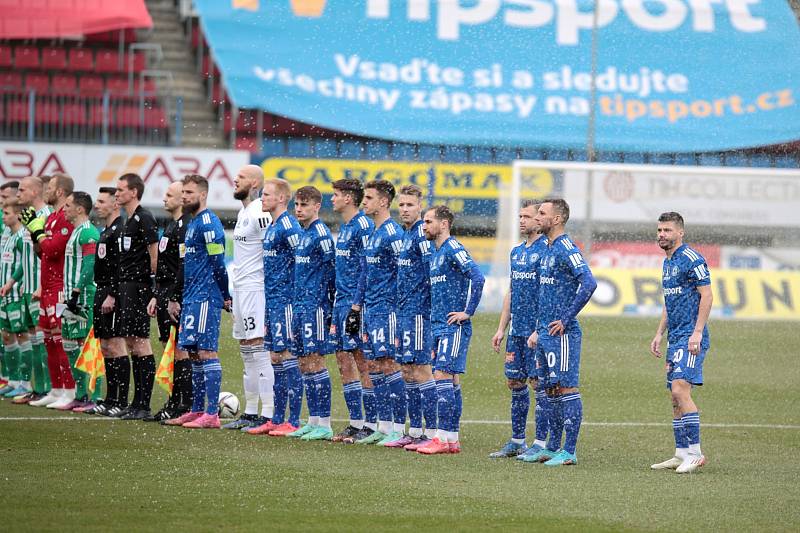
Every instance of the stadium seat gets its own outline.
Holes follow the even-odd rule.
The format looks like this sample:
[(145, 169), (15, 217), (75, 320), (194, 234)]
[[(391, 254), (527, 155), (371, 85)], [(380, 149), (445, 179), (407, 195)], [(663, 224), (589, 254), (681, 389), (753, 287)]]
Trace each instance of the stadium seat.
[[(296, 135), (300, 133), (300, 127), (299, 123), (289, 119), (272, 115), (266, 114), (264, 116), (264, 131), (276, 135)], [(267, 127), (267, 118), (271, 117), (271, 126)]]
[(43, 70), (64, 70), (67, 66), (67, 56), (66, 49), (54, 47), (46, 47), (42, 49), (41, 66)]
[(268, 157), (282, 157), (285, 155), (286, 145), (284, 138), (275, 138), (269, 137), (264, 139), (262, 145), (262, 154)]
[(15, 72), (2, 72), (0, 75), (0, 88), (7, 89), (22, 89), (23, 87), (22, 74)]
[(102, 95), (105, 89), (104, 81), (102, 77), (97, 75), (83, 75), (79, 81), (79, 90), (82, 96), (97, 96)]
[(138, 127), (141, 123), (140, 118), (139, 107), (131, 105), (120, 105), (116, 110), (115, 117), (111, 124), (118, 128), (131, 128)]
[(69, 49), (67, 69), (74, 71), (81, 71), (85, 72), (92, 71), (94, 66), (93, 55), (91, 50), (80, 48)]
[(39, 48), (35, 46), (16, 46), (14, 49), (14, 67), (17, 69), (38, 69), (40, 65)]
[[(87, 124), (91, 127), (100, 127), (103, 123), (103, 107), (102, 103), (97, 103), (92, 105), (88, 109), (88, 119)], [(109, 124), (112, 121), (113, 111), (109, 108)]]
[(57, 124), (59, 121), (59, 106), (55, 102), (47, 101), (41, 101), (36, 103), (35, 112), (35, 122), (38, 124)]
[[(226, 91), (223, 88), (221, 83), (215, 81), (212, 88), (212, 96), (211, 101), (213, 105), (219, 105), (227, 103), (228, 100)], [(266, 123), (266, 116), (265, 118), (265, 125)]]
[(441, 147), (437, 145), (418, 145), (418, 160), (423, 161), (428, 161), (437, 162), (441, 161)]
[(19, 99), (10, 101), (7, 103), (5, 121), (9, 123), (27, 123), (29, 118), (29, 106), (27, 98), (21, 98)]
[(95, 72), (102, 73), (115, 73), (122, 72), (124, 70), (120, 65), (120, 60), (119, 53), (115, 50), (98, 50), (95, 55)]
[(58, 73), (53, 75), (51, 82), (51, 93), (55, 95), (77, 95), (77, 80), (74, 75), (67, 73)]
[(366, 152), (366, 158), (370, 160), (385, 160), (389, 159), (389, 142), (381, 140), (371, 140), (365, 142)]
[(513, 160), (517, 159), (517, 149), (513, 148), (503, 147), (499, 147), (494, 150), (494, 162), (498, 164), (510, 164)]
[(798, 161), (796, 157), (792, 155), (788, 154), (780, 154), (775, 156), (774, 161), (774, 166), (777, 168), (798, 168)]
[[(333, 139), (315, 138), (313, 145), (313, 153), (316, 158), (337, 158), (337, 141)], [(265, 140), (264, 145), (268, 144)]]
[(630, 153), (623, 153), (621, 154), (623, 162), (629, 164), (646, 164), (645, 154), (638, 152), (632, 152)]
[(294, 157), (308, 157), (311, 155), (309, 139), (301, 138), (289, 138), (287, 141), (287, 151), (289, 156)]
[(235, 149), (246, 150), (252, 152), (256, 152), (257, 150), (256, 138), (255, 135), (249, 134), (240, 134), (236, 136), (235, 145)]
[(12, 52), (12, 48), (9, 46), (4, 44), (0, 44), (0, 67), (5, 68), (13, 66)]
[(722, 158), (721, 154), (717, 153), (701, 153), (698, 157), (699, 164), (703, 166), (722, 166), (723, 164)]
[(62, 107), (63, 119), (63, 124), (66, 126), (83, 126), (87, 124), (86, 114), (84, 106), (78, 103), (73, 103), (71, 104), (66, 104)]
[(472, 147), (470, 151), (470, 161), (474, 163), (485, 164), (493, 163), (493, 156), (491, 148), (483, 147)]
[(521, 150), (518, 157), (525, 160), (544, 160), (546, 159), (544, 150), (526, 148)]
[(445, 146), (443, 152), (442, 160), (446, 162), (457, 163), (464, 163), (468, 162), (468, 151), (467, 147), (461, 146)]
[(674, 155), (667, 153), (653, 153), (649, 155), (649, 164), (670, 165), (674, 164)]
[(163, 108), (159, 106), (145, 110), (145, 117), (144, 126), (147, 128), (163, 129), (167, 128), (167, 117)]
[(404, 161), (410, 161), (415, 159), (416, 155), (416, 148), (414, 144), (406, 143), (401, 143), (393, 143), (391, 148), (391, 157), (393, 160)]
[(738, 167), (745, 167), (749, 166), (748, 158), (744, 153), (734, 152), (725, 154), (724, 158), (724, 162), (725, 166)]
[(698, 164), (698, 160), (696, 154), (690, 153), (676, 153), (675, 156), (675, 164), (678, 165), (693, 166)]
[(365, 154), (365, 149), (363, 143), (360, 141), (346, 139), (339, 141), (339, 157), (343, 159), (362, 159)]
[(27, 73), (25, 80), (25, 90), (35, 90), (38, 95), (50, 93), (50, 80), (48, 74), (40, 73)]
[(761, 167), (765, 168), (773, 166), (771, 156), (767, 154), (751, 154), (750, 159), (750, 166), (755, 167)]
[[(623, 160), (623, 155), (619, 152), (607, 151), (597, 152), (596, 158), (597, 162), (606, 163), (621, 163)], [(588, 158), (581, 159), (580, 160), (585, 162)], [(586, 152), (584, 151), (583, 153), (585, 157)], [(573, 159), (577, 161), (579, 159)]]
[(109, 77), (106, 81), (105, 87), (109, 92), (111, 96), (118, 97), (134, 96), (129, 93), (129, 86), (127, 78), (123, 77)]
[(133, 61), (132, 70), (134, 73), (138, 73), (146, 69), (146, 57), (144, 52), (129, 52), (129, 55), (125, 59), (125, 63), (123, 69), (127, 73), (129, 69), (130, 53), (133, 53)]
[(546, 155), (548, 160), (559, 161), (566, 161), (570, 160), (570, 155), (569, 151), (565, 150), (557, 149), (548, 150)]

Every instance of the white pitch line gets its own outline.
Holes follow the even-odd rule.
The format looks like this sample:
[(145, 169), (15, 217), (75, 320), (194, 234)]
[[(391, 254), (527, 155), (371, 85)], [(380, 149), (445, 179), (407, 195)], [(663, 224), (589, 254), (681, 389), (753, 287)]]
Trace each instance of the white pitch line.
[[(703, 422), (700, 427), (709, 428), (734, 429), (767, 429), (800, 430), (800, 425), (768, 424), (724, 423), (709, 423)], [(7, 421), (111, 421), (117, 420), (109, 417), (86, 416), (82, 417), (67, 416), (61, 417), (23, 417), (0, 417), (0, 422)], [(670, 422), (595, 422), (588, 421), (582, 422), (582, 426), (597, 427), (671, 427)], [(510, 425), (510, 421), (500, 420), (462, 420), (460, 424), (473, 425)], [(347, 422), (347, 419), (331, 419), (335, 422)]]

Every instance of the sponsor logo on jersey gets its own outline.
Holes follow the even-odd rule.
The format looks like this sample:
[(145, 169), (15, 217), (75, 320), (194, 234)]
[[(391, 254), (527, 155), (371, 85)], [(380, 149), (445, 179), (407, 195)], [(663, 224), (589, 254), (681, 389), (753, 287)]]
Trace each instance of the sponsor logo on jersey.
[(435, 276), (431, 276), (430, 279), (431, 284), (442, 283), (447, 281), (447, 277), (445, 273), (441, 275)]
[(512, 271), (512, 279), (517, 280), (532, 280), (536, 279), (537, 274), (534, 272), (528, 272)]
[(541, 285), (554, 285), (556, 284), (555, 277), (551, 276), (549, 277), (545, 276), (541, 276), (539, 281)]
[(267, 249), (268, 250), (263, 250), (263, 256), (266, 257), (275, 257), (279, 256), (277, 250)]
[(412, 265), (412, 260), (410, 259), (399, 259), (398, 264), (399, 267), (411, 267)]
[(682, 294), (682, 287), (675, 287), (673, 288), (665, 288), (664, 291), (665, 296), (678, 295)]
[(380, 264), (380, 257), (371, 256), (367, 256), (366, 258), (366, 262), (369, 264)]
[(350, 256), (350, 250), (346, 250), (338, 249), (336, 251), (336, 256), (339, 257), (344, 257), (349, 258)]
[(235, 235), (234, 233), (234, 241), (241, 242), (247, 242), (247, 240), (246, 236), (242, 235)]
[(301, 264), (310, 264), (311, 260), (310, 256), (297, 256), (296, 259), (296, 263)]

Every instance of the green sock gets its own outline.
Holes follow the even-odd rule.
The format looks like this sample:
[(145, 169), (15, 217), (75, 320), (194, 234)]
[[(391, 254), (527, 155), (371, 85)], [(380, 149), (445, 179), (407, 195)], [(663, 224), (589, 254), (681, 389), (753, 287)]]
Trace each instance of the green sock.
[(64, 339), (63, 343), (65, 351), (67, 354), (74, 380), (76, 384), (75, 397), (77, 399), (85, 399), (88, 395), (88, 375), (84, 372), (76, 368), (75, 365), (80, 355), (80, 345), (77, 340), (68, 339)]
[(4, 345), (0, 342), (0, 377), (4, 377), (3, 378), (7, 377), (7, 374), (5, 362), (5, 349)]
[(19, 343), (19, 369), (20, 379), (25, 382), (30, 382), (31, 380), (32, 367), (33, 363), (32, 357), (33, 355), (31, 342), (29, 340)]
[(102, 393), (102, 386), (104, 381), (104, 377), (98, 377), (95, 385), (95, 389), (91, 396), (91, 401), (96, 403), (104, 398), (104, 396)]
[(6, 371), (7, 371), (9, 380), (14, 381), (20, 381), (19, 370), (19, 349), (18, 345), (15, 341), (14, 343), (5, 345), (5, 355)]
[(38, 384), (39, 390), (35, 391), (40, 393), (45, 394), (51, 390), (51, 385), (47, 362), (47, 356), (46, 349), (43, 342), (43, 336), (41, 332), (37, 332), (32, 340), (33, 356), (34, 360), (33, 371), (34, 379)]

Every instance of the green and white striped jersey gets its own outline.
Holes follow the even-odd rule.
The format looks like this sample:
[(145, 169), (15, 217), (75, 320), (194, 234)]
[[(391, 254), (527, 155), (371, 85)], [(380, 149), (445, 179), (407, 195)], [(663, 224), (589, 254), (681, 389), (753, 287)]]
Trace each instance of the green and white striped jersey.
[[(22, 259), (23, 270), (22, 293), (28, 295), (32, 294), (39, 288), (40, 280), (40, 260), (35, 252), (33, 243), (29, 232), (24, 230)], [(38, 217), (44, 216), (45, 217), (52, 213), (51, 207), (46, 205), (35, 212)]]
[[(64, 267), (64, 293), (68, 299), (72, 289), (77, 288), (83, 291), (89, 287), (95, 288), (93, 276), (93, 259), (89, 271), (82, 273), (82, 268), (85, 258), (90, 255), (94, 256), (99, 238), (99, 231), (87, 220), (75, 228), (66, 245)], [(83, 273), (84, 279), (80, 279)]]
[[(0, 262), (0, 284), (4, 285), (12, 278), (15, 270), (19, 264), (22, 258), (22, 240), (25, 230), (21, 229), (12, 235), (9, 230), (9, 235), (3, 244)], [(20, 284), (15, 284), (9, 293), (3, 298), (3, 303), (19, 301), (21, 296)]]

